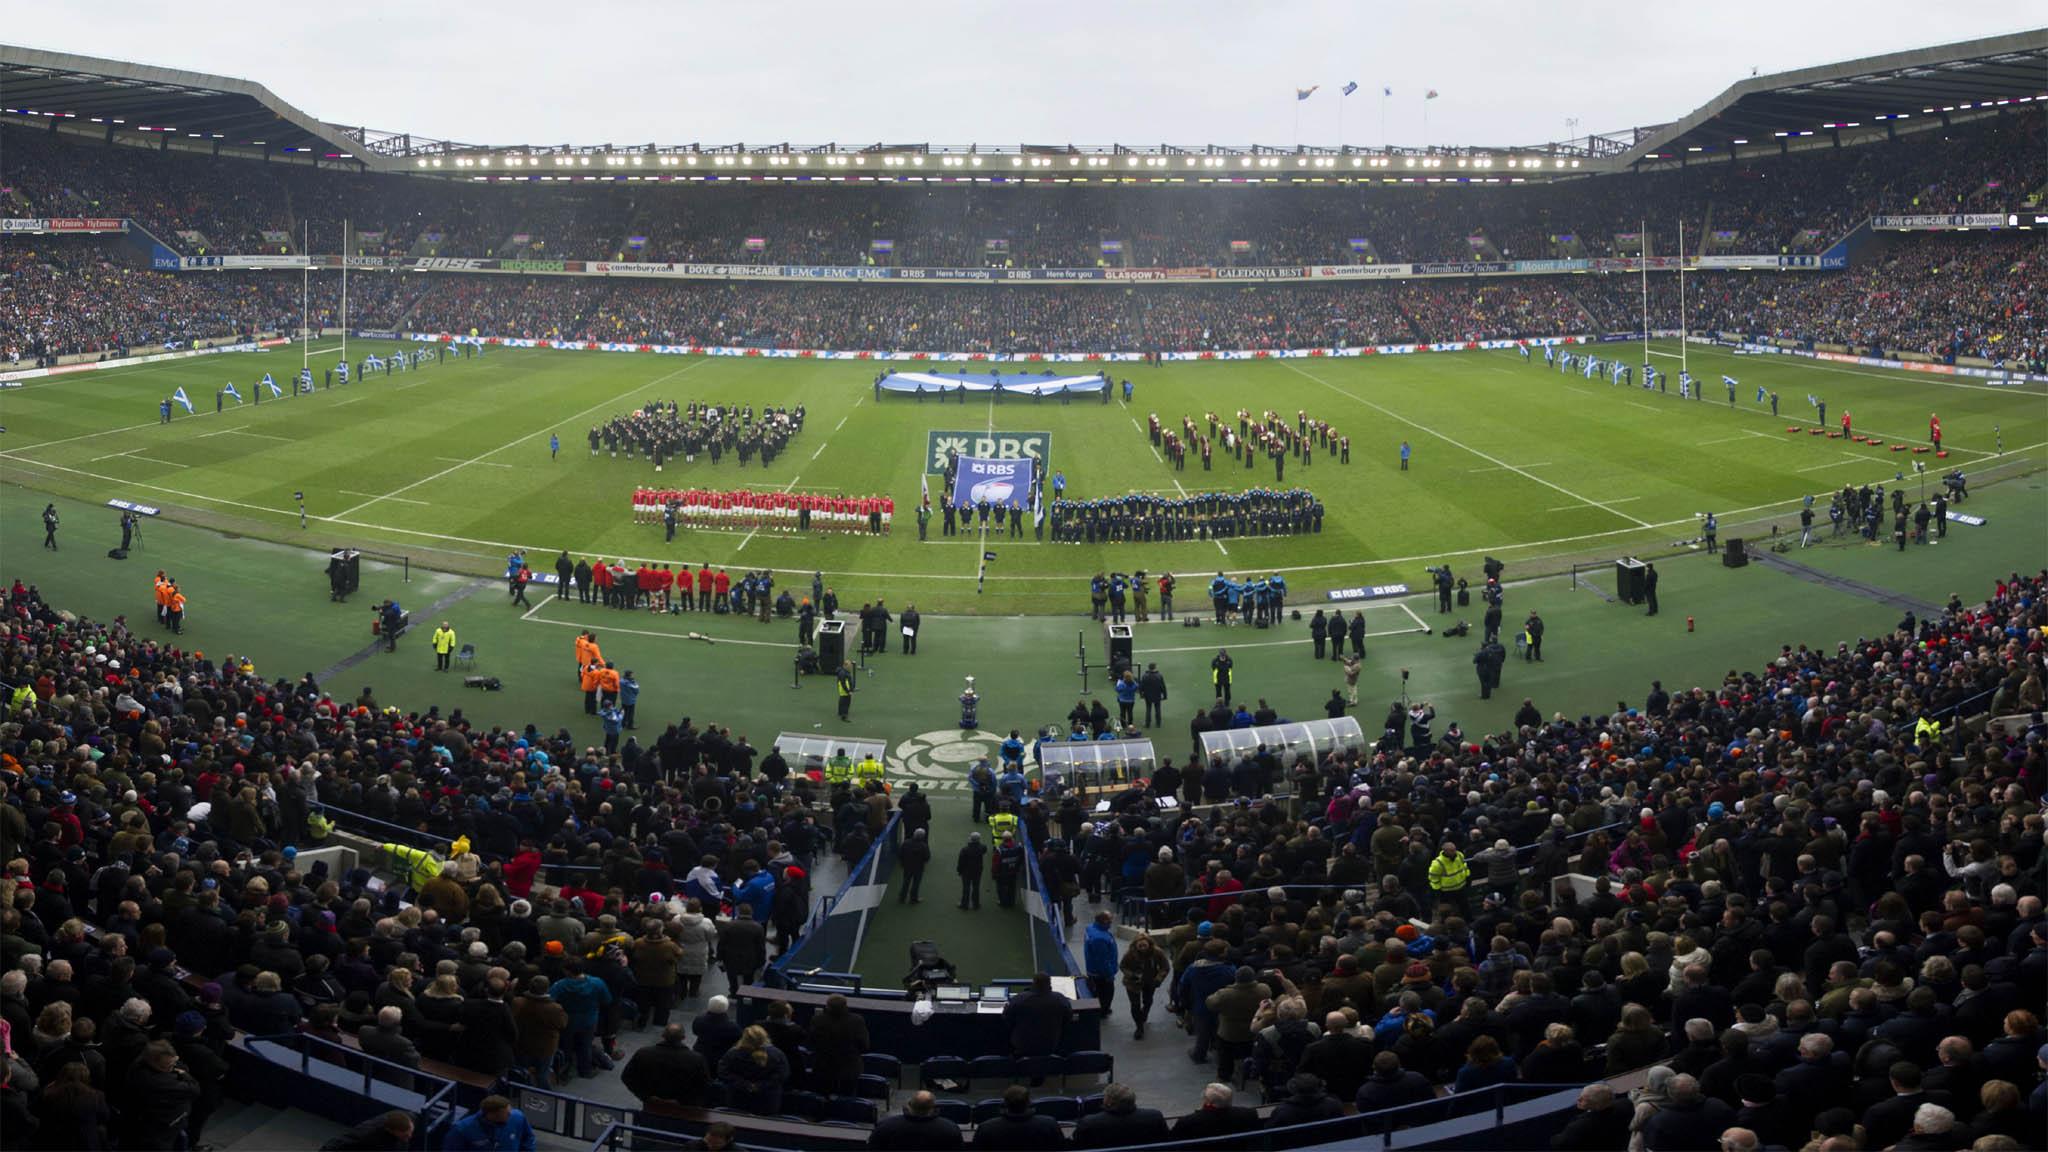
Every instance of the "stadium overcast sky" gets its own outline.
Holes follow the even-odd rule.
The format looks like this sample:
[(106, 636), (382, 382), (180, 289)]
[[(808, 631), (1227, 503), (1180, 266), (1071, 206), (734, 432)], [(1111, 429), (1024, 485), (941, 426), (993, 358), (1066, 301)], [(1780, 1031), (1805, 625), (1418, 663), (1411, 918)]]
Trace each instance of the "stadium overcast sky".
[[(1381, 3), (1334, 0), (1020, 0), (947, 3), (722, 3), (359, 0), (342, 6), (231, 2), (178, 5), (106, 0), (85, 12), (68, 4), (18, 5), (2, 34), (12, 43), (253, 79), (318, 118), (475, 143), (1224, 143), (1329, 143), (1337, 138), (1341, 102), (1345, 143), (1376, 146), (1385, 134), (1392, 144), (1526, 144), (1582, 133), (1661, 122), (1682, 116), (1755, 68), (1767, 73), (2023, 29), (2022, 5), (1951, 0), (1932, 18), (1926, 3), (1885, 0), (1668, 5), (1600, 0), (1559, 2)], [(1295, 88), (1320, 84), (1320, 91), (1298, 103)], [(1361, 89), (1345, 101), (1338, 90), (1354, 79)]]

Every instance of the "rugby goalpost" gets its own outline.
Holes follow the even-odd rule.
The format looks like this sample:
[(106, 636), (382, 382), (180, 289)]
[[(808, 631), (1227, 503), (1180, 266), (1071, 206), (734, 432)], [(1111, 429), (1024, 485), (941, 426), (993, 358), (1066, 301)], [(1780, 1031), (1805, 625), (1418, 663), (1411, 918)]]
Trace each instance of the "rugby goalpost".
[[(302, 351), (302, 379), (310, 372), (310, 358), (314, 350), (312, 344), (317, 335), (324, 334), (324, 328), (318, 332), (310, 325), (310, 274), (313, 261), (313, 252), (310, 242), (310, 220), (302, 222), (302, 285), (301, 324), (297, 335)], [(340, 342), (338, 349), (344, 363), (348, 360), (349, 315), (348, 304), (348, 283), (349, 249), (352, 232), (352, 221), (344, 219), (342, 227), (341, 261)], [(294, 395), (298, 391), (294, 381)], [(335, 349), (319, 349), (323, 352)]]

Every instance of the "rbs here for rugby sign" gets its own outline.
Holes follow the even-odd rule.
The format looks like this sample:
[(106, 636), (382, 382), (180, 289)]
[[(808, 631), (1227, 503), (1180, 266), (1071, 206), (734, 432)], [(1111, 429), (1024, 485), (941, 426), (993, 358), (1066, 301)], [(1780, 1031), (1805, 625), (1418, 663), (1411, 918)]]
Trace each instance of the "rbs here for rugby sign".
[(992, 506), (1029, 507), (1035, 463), (1029, 458), (1008, 460), (962, 456), (949, 500), (955, 508), (966, 508), (985, 502)]
[(944, 472), (949, 455), (1004, 461), (1032, 460), (1042, 469), (1049, 456), (1051, 436), (1049, 432), (1028, 431), (1024, 432), (988, 431), (978, 430), (934, 430), (928, 434), (926, 473), (936, 474)]

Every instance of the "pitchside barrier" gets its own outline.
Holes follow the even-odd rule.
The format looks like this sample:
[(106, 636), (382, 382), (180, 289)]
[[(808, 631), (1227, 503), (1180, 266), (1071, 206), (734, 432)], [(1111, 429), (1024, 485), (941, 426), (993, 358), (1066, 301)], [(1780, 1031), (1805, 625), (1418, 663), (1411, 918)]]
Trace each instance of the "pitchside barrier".
[(799, 945), (785, 953), (770, 966), (763, 980), (772, 987), (793, 988), (802, 983), (807, 973), (847, 974), (856, 971), (861, 943), (870, 918), (886, 894), (895, 869), (900, 841), (901, 812), (893, 814), (879, 837), (858, 862), (838, 891), (820, 903)]

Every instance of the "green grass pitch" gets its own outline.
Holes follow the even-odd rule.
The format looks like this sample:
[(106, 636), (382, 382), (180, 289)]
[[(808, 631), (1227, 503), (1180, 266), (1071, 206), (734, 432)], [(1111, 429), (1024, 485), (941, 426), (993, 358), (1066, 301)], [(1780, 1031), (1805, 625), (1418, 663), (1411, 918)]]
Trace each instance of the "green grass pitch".
[[(1425, 584), (1424, 565), (1445, 560), (1475, 573), (1482, 553), (1504, 558), (1515, 576), (1630, 552), (1652, 552), (1697, 535), (1697, 515), (1717, 511), (1724, 535), (1756, 534), (1763, 519), (1789, 524), (1801, 495), (1912, 473), (1912, 461), (1983, 474), (2048, 458), (2048, 389), (1693, 348), (1688, 356), (1709, 397), (1695, 402), (1551, 371), (1506, 352), (1111, 367), (1136, 385), (1131, 404), (971, 398), (965, 404), (872, 395), (873, 363), (503, 350), (298, 397), (212, 411), (215, 391), (230, 380), (248, 397), (264, 372), (286, 379), (300, 364), (296, 349), (225, 355), (32, 381), (0, 392), (0, 479), (92, 502), (118, 496), (159, 505), (179, 520), (310, 548), (348, 544), (462, 572), (497, 572), (513, 546), (544, 570), (555, 551), (822, 573), (856, 601), (875, 591), (932, 612), (1065, 613), (1085, 606), (1085, 577), (1099, 569), (1170, 569), (1188, 578), (1181, 601), (1190, 606), (1209, 573), (1287, 572), (1297, 603), (1326, 589), (1369, 583)], [(1325, 419), (1352, 439), (1352, 463), (1290, 461), (1284, 482), (1313, 488), (1329, 509), (1319, 536), (1094, 547), (972, 536), (918, 542), (912, 518), (928, 431), (958, 428), (1050, 431), (1050, 466), (1065, 471), (1071, 496), (1240, 489), (1274, 482), (1269, 462), (1249, 470), (1219, 454), (1213, 472), (1172, 470), (1155, 456), (1141, 427), (1152, 412), (1170, 427), (1212, 411), (1232, 423), (1238, 408)], [(649, 461), (589, 455), (584, 434), (593, 422), (657, 399), (807, 407), (807, 426), (772, 467), (673, 463), (657, 478)], [(658, 526), (631, 523), (631, 490), (657, 480), (676, 486), (796, 488), (894, 496), (897, 527), (886, 539), (685, 529), (667, 545)], [(1786, 430), (1814, 419), (1807, 395), (1824, 397), (1831, 426), (1846, 409), (1881, 448)], [(1949, 459), (1889, 451), (1890, 443), (1923, 444), (1932, 412), (1941, 416)], [(156, 403), (182, 385), (200, 410), (159, 425)], [(1780, 417), (1753, 400), (1759, 384), (1780, 394)], [(983, 548), (997, 552), (982, 593), (975, 586)], [(1656, 363), (1676, 377), (1676, 345), (1665, 344)], [(1592, 350), (1640, 360), (1639, 347), (1608, 344)], [(1719, 381), (1724, 373), (1742, 381), (1732, 408)], [(351, 340), (351, 358), (393, 347)], [(1400, 441), (1413, 445), (1411, 470), (1399, 470)], [(302, 529), (294, 492), (304, 492), (309, 521)], [(549, 459), (549, 433), (562, 437), (560, 459)], [(329, 338), (312, 362), (332, 364)]]

